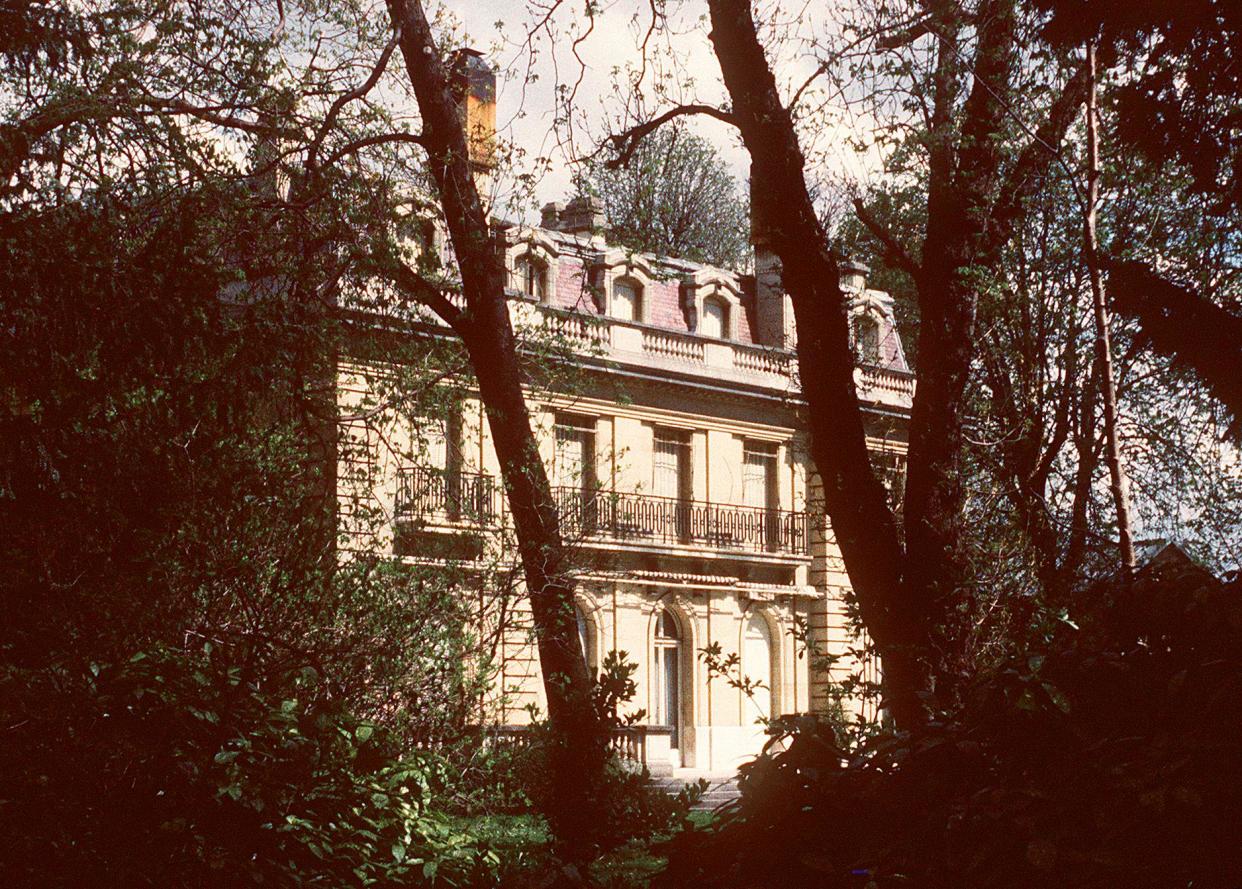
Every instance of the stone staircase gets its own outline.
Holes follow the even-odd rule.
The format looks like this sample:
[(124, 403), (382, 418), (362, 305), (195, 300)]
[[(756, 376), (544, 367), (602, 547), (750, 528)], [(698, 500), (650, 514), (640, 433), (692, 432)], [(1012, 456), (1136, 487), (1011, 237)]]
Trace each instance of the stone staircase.
[(711, 811), (724, 804), (740, 798), (740, 792), (737, 786), (735, 773), (724, 773), (684, 768), (674, 769), (672, 775), (654, 776), (649, 780), (652, 785), (658, 787), (670, 795), (676, 795), (686, 784), (694, 784), (701, 778), (707, 780), (708, 788), (701, 798), (692, 806), (692, 811)]

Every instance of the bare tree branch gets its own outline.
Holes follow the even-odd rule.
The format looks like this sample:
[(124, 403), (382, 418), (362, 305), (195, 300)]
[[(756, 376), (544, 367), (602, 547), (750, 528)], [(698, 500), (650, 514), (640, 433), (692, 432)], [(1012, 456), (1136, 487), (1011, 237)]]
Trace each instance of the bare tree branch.
[(351, 102), (365, 97), (376, 85), (386, 69), (390, 59), (400, 40), (400, 32), (398, 28), (383, 49), (377, 62), (367, 79), (356, 88), (338, 97), (330, 107), (318, 131), (308, 147), (305, 165), (307, 170), (314, 170), (317, 165), (318, 154), (325, 139), (345, 106)]
[(733, 126), (737, 126), (736, 120), (730, 112), (706, 104), (688, 104), (674, 107), (652, 119), (609, 137), (607, 141), (618, 155), (607, 162), (607, 166), (614, 169), (627, 164), (642, 139), (665, 123), (681, 116), (698, 115), (709, 116)]
[(353, 141), (335, 151), (321, 166), (329, 167), (338, 162), (345, 157), (365, 148), (383, 144), (397, 143), (416, 144), (425, 147), (425, 140), (421, 135), (406, 133), (389, 133), (376, 135)]

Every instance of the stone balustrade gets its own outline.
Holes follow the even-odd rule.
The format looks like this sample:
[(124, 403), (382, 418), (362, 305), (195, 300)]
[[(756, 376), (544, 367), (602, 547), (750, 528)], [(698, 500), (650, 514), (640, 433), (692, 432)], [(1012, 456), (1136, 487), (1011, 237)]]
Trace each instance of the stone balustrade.
[[(711, 338), (691, 333), (544, 306), (539, 308), (543, 327), (561, 338), (570, 346), (586, 353), (604, 356), (618, 363), (682, 373), (700, 374), (714, 380), (762, 386), (787, 392), (797, 388), (797, 361), (793, 351)], [(915, 387), (915, 376), (910, 372), (869, 365), (857, 367), (855, 378), (860, 397), (869, 402), (902, 409), (911, 408)]]
[[(609, 746), (619, 758), (647, 768), (653, 777), (672, 774), (672, 726), (635, 724), (623, 726), (610, 730)], [(528, 725), (491, 725), (481, 728), (484, 742), (492, 746), (513, 749), (524, 749), (530, 747), (532, 740), (532, 728)]]

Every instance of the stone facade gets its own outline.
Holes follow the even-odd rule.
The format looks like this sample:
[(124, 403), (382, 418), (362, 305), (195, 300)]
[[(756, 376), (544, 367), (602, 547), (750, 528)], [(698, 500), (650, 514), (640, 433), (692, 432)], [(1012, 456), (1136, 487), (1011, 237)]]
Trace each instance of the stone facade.
[[(545, 205), (539, 227), (499, 223), (493, 227), (509, 273), (508, 300), (514, 325), (525, 347), (550, 350), (560, 375), (527, 397), (566, 540), (575, 555), (579, 633), (588, 662), (598, 670), (609, 651), (625, 652), (637, 666), (634, 711), (643, 711), (642, 729), (626, 735), (625, 751), (658, 773), (679, 767), (726, 771), (758, 752), (764, 741), (763, 719), (824, 709), (831, 704), (830, 679), (807, 650), (837, 657), (832, 672), (878, 679), (877, 665), (852, 658), (859, 645), (846, 617), (847, 577), (821, 506), (805, 440), (791, 303), (781, 289), (779, 260), (765, 247), (763, 220), (755, 219), (754, 275), (627, 251), (604, 241), (602, 207), (594, 198)], [(418, 423), (382, 406), (399, 370), (372, 341), (394, 336), (441, 342), (449, 333), (428, 311), (400, 317), (356, 305), (358, 345), (339, 362), (338, 511), (345, 557), (380, 557), (454, 572), (474, 607), (480, 632), (497, 640), (499, 659), (492, 697), (480, 703), (480, 719), (498, 725), (520, 724), (545, 703), (525, 598), (498, 578), (520, 576), (496, 459), (482, 405), (464, 380), (444, 380), (454, 393), (448, 418)], [(889, 295), (866, 288), (866, 267), (847, 263), (842, 276), (860, 360), (856, 377), (871, 446), (885, 475), (900, 485), (914, 381), (905, 360)], [(495, 81), (477, 53), (465, 53), (460, 66), (464, 116), (482, 194), (490, 180)], [(749, 695), (709, 671), (702, 650), (712, 648), (755, 688)], [(874, 717), (874, 702), (855, 698), (846, 705)], [(451, 267), (451, 251), (442, 232), (434, 238)]]
[[(561, 208), (551, 204), (540, 227), (498, 226), (497, 237), (511, 273), (510, 306), (520, 336), (571, 351), (573, 390), (531, 392), (532, 412), (563, 525), (579, 568), (579, 625), (587, 658), (596, 669), (610, 650), (624, 651), (638, 666), (636, 708), (653, 727), (644, 755), (650, 766), (728, 770), (758, 751), (764, 740), (761, 718), (826, 707), (825, 676), (813, 672), (796, 628), (806, 626), (813, 647), (841, 656), (857, 645), (844, 614), (847, 578), (819, 504), (799, 414), (803, 410), (785, 298), (769, 256), (756, 257), (763, 279), (670, 259), (626, 253), (587, 231), (561, 231)], [(459, 565), (514, 556), (498, 468), (481, 403), (469, 394), (431, 442), (408, 422), (364, 410), (393, 369), (356, 358), (341, 361), (338, 380), (342, 412), (369, 418), (345, 429), (341, 467), (341, 520), (357, 550), (423, 564), (449, 558)], [(856, 372), (873, 448), (899, 473), (914, 384), (893, 321), (891, 299), (853, 275), (847, 280), (859, 336), (872, 352)], [(508, 603), (495, 696), (483, 706), (482, 717), (501, 725), (525, 722), (528, 705), (543, 706), (543, 692), (525, 607), (520, 597)], [(708, 672), (700, 651), (710, 645), (738, 658), (738, 671), (762, 687), (750, 697)], [(385, 517), (378, 532), (352, 520), (362, 502)], [(833, 668), (842, 673), (876, 668), (845, 657)], [(495, 619), (481, 594), (480, 622)], [(409, 336), (434, 336), (433, 325)], [(368, 472), (356, 472), (359, 453)]]

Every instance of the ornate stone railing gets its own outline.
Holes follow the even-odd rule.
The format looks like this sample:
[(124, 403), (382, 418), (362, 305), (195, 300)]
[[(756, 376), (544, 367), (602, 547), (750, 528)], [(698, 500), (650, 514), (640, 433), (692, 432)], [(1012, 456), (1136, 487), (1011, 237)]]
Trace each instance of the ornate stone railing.
[[(650, 725), (630, 725), (612, 729), (609, 738), (609, 747), (619, 758), (647, 767), (652, 774), (666, 774), (671, 772), (671, 741), (673, 730), (672, 726)], [(530, 725), (496, 725), (483, 727), (482, 732), (485, 743), (498, 747), (521, 750), (531, 746), (533, 733)]]
[[(786, 388), (797, 379), (796, 354), (791, 350), (705, 337), (693, 333), (659, 328), (649, 325), (547, 306), (539, 306), (544, 328), (564, 339), (569, 346), (589, 353), (608, 356), (619, 360), (700, 372), (705, 375)], [(856, 383), (863, 398), (902, 407), (909, 407), (915, 392), (915, 375), (909, 372), (862, 364), (856, 371)]]
[(805, 556), (808, 552), (807, 513), (760, 507), (706, 502), (644, 494), (600, 490), (588, 491), (573, 487), (556, 487), (554, 495), (563, 531), (567, 537), (602, 538), (617, 541), (680, 544), (725, 551), (769, 552)]
[(646, 354), (700, 365), (705, 363), (705, 344), (702, 339), (689, 334), (648, 328), (643, 328), (641, 332), (642, 351)]
[(561, 338), (573, 347), (584, 348), (593, 352), (605, 349), (611, 344), (611, 327), (607, 320), (588, 314), (544, 307), (542, 313), (544, 327), (554, 335)]
[(792, 352), (742, 344), (732, 344), (733, 358), (733, 366), (741, 371), (774, 375), (788, 378), (792, 376), (794, 358)]
[(871, 365), (864, 365), (857, 368), (856, 383), (862, 395), (875, 394), (887, 395), (908, 400), (913, 398), (915, 390), (915, 375), (909, 372), (893, 370)]

